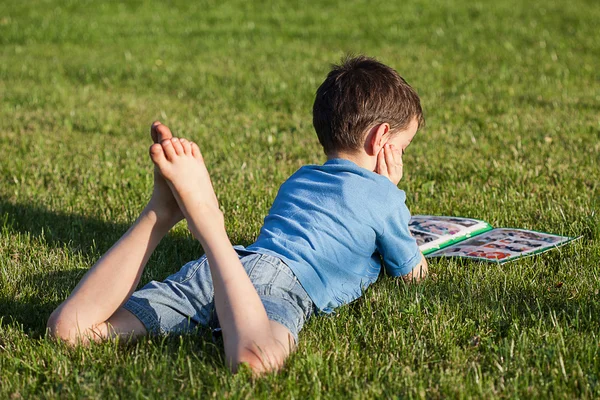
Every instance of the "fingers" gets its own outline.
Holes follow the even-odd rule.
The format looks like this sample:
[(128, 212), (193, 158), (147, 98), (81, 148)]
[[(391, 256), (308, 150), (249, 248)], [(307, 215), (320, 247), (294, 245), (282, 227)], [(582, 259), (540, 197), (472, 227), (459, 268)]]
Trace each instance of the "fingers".
[(376, 172), (381, 175), (386, 176), (388, 176), (388, 169), (387, 164), (385, 158), (385, 147), (382, 147), (377, 156), (377, 161)]
[(396, 164), (396, 162), (394, 158), (394, 152), (392, 149), (391, 145), (386, 145), (384, 146), (385, 152), (385, 161), (388, 167), (388, 172), (390, 172), (389, 170), (390, 168), (394, 168)]
[(394, 162), (396, 165), (403, 166), (403, 159), (402, 161), (403, 152), (401, 151), (393, 145), (391, 145), (392, 153)]
[(397, 148), (393, 145), (390, 145), (388, 152), (390, 153), (393, 160), (393, 171), (390, 171), (390, 176), (392, 176), (392, 181), (397, 185), (403, 177), (403, 167), (402, 152)]
[(391, 144), (385, 144), (380, 150), (377, 156), (377, 162), (375, 172), (390, 179), (396, 186), (402, 178), (403, 172), (402, 154), (401, 151)]

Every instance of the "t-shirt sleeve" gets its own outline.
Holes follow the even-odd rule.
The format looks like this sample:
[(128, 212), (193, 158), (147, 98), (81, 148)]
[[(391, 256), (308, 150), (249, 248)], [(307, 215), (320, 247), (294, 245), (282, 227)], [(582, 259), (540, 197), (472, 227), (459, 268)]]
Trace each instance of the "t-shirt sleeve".
[(388, 274), (392, 276), (402, 276), (408, 274), (418, 265), (421, 260), (422, 255), (413, 236), (411, 234), (408, 226), (410, 219), (410, 213), (405, 203), (405, 193), (398, 189), (390, 193), (388, 207), (389, 212), (385, 219), (381, 235), (377, 238), (377, 248), (382, 257), (385, 269)]

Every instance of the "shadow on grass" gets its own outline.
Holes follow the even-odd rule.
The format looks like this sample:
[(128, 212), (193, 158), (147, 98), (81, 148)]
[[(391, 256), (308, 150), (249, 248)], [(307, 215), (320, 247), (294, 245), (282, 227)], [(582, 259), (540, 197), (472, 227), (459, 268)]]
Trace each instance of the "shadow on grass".
[(35, 294), (30, 294), (13, 299), (5, 296), (0, 296), (0, 319), (2, 319), (4, 325), (11, 324), (22, 326), (24, 331), (29, 335), (35, 337), (42, 337), (45, 333), (46, 321), (53, 310), (59, 305), (60, 301), (49, 301), (43, 297), (53, 293), (61, 293), (65, 296), (81, 278), (86, 271), (82, 269), (74, 270), (53, 271), (46, 273), (38, 273), (21, 278), (28, 283), (35, 286), (36, 290)]
[[(50, 248), (67, 249), (74, 254), (79, 254), (91, 259), (91, 263), (107, 250), (125, 233), (129, 226), (123, 223), (108, 222), (97, 218), (51, 211), (39, 206), (12, 203), (0, 198), (0, 228), (4, 234), (19, 233), (31, 236)], [(52, 311), (62, 300), (48, 300), (58, 298), (64, 300), (88, 269), (84, 268), (33, 273), (19, 271), (17, 276), (10, 276), (17, 281), (16, 298), (8, 298), (6, 293), (0, 294), (0, 317), (4, 324), (11, 323), (21, 325), (26, 333), (39, 337), (44, 334), (46, 321)], [(199, 258), (203, 253), (201, 246), (191, 235), (169, 234), (164, 238), (150, 259), (141, 280), (140, 286), (152, 279), (161, 280), (173, 273), (188, 261)], [(30, 290), (19, 290), (26, 286)]]
[[(20, 232), (41, 240), (51, 247), (58, 248), (67, 247), (75, 253), (79, 253), (85, 255), (104, 252), (117, 241), (128, 228), (127, 224), (107, 221), (97, 218), (52, 211), (42, 207), (26, 204), (15, 204), (0, 198), (0, 222), (7, 231)], [(185, 242), (188, 246), (195, 241), (190, 238), (177, 238), (176, 240)]]

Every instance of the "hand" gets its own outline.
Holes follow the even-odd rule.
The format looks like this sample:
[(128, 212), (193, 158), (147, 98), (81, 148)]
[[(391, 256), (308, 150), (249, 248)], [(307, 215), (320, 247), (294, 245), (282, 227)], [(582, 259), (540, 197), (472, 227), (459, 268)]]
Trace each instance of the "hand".
[(402, 152), (393, 145), (391, 144), (387, 144), (382, 147), (377, 156), (377, 164), (375, 170), (375, 172), (390, 179), (391, 182), (397, 185), (402, 178), (403, 174), (403, 169)]

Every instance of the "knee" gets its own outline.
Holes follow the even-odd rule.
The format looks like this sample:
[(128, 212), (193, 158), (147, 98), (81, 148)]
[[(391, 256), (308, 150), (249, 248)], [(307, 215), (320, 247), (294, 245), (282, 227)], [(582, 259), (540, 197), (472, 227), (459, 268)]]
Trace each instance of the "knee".
[(46, 325), (46, 329), (49, 336), (54, 339), (64, 339), (65, 333), (64, 326), (64, 322), (61, 317), (59, 310), (58, 309), (53, 311), (49, 317)]
[(72, 333), (77, 329), (57, 308), (50, 316), (47, 322), (46, 328), (48, 334), (50, 338), (60, 340), (65, 342), (69, 344), (75, 344), (76, 340), (74, 335)]

